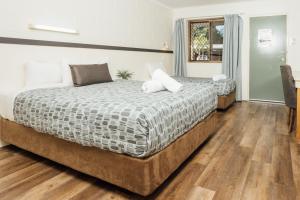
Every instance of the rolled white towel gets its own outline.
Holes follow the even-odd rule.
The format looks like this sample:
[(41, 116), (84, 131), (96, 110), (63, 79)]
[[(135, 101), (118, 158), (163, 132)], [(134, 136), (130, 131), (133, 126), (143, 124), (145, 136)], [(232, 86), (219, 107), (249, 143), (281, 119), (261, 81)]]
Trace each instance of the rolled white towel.
[(162, 84), (161, 82), (155, 80), (152, 80), (144, 82), (142, 86), (142, 90), (146, 93), (152, 93), (162, 91), (166, 89)]
[(155, 80), (161, 82), (162, 85), (168, 90), (174, 93), (175, 93), (181, 90), (183, 86), (182, 84), (178, 82), (174, 79), (172, 78), (166, 73), (160, 69), (156, 69), (153, 73), (152, 76), (152, 80)]
[(228, 77), (224, 74), (216, 74), (218, 75), (214, 75), (212, 79), (214, 80), (212, 81), (217, 81), (226, 79)]

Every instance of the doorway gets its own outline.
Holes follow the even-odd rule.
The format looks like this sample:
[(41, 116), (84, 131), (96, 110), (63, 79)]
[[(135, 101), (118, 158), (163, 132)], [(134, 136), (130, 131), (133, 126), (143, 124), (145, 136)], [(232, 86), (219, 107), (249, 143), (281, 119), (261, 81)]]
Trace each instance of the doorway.
[(287, 32), (287, 19), (285, 15), (281, 15), (279, 16), (255, 17), (250, 18), (250, 100), (254, 100), (276, 102), (283, 102), (284, 100), (281, 76), (280, 69), (280, 65), (286, 64)]

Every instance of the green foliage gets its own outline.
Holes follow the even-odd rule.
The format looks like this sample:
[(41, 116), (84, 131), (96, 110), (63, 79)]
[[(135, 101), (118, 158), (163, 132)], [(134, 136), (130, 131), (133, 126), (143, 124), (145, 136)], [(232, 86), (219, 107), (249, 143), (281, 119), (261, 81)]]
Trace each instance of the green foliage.
[(127, 70), (119, 70), (116, 75), (118, 76), (116, 77), (118, 77), (125, 80), (131, 79), (134, 73), (132, 73)]
[[(199, 23), (193, 23), (191, 27), (191, 44), (192, 56), (193, 60), (197, 60), (197, 57), (201, 55), (204, 56), (208, 56), (210, 53), (211, 44), (223, 44), (224, 27), (223, 22), (211, 22), (212, 23), (210, 26), (210, 22), (201, 22)], [(210, 36), (210, 30), (211, 32), (211, 39)], [(210, 37), (211, 41), (208, 41)]]
[(214, 44), (223, 44), (224, 29), (224, 25), (220, 24), (222, 25), (219, 25), (213, 26), (212, 30), (210, 31), (212, 31), (213, 41)]
[(210, 46), (209, 39), (208, 41), (209, 35), (209, 28), (208, 24), (204, 23), (196, 23), (198, 24), (193, 24), (191, 32), (192, 42), (192, 50), (194, 59), (196, 59), (197, 56), (201, 54), (204, 54), (204, 52), (207, 52)]

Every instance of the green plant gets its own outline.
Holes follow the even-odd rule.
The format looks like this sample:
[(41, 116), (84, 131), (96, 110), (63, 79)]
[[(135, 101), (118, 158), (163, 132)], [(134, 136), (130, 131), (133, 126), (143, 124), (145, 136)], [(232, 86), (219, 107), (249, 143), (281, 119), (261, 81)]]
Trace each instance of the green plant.
[(126, 80), (131, 79), (134, 73), (129, 72), (128, 70), (119, 70), (117, 73), (117, 77), (122, 78), (120, 79), (125, 79)]

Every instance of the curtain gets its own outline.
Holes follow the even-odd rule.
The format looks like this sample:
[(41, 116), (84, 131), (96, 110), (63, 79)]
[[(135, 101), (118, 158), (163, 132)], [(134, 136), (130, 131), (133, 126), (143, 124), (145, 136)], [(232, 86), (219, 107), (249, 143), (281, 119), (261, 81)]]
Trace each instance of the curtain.
[(175, 60), (174, 62), (175, 64), (175, 76), (178, 76), (183, 77), (187, 75), (186, 60), (186, 54), (185, 35), (185, 21), (184, 19), (180, 19), (176, 21), (175, 26), (174, 36), (175, 44), (174, 56)]
[(241, 56), (242, 38), (243, 26), (243, 22), (242, 18), (238, 15), (227, 15), (223, 18), (225, 18), (224, 27), (224, 35), (223, 58), (223, 67), (222, 65), (223, 73), (225, 74), (230, 78), (236, 81), (236, 94), (237, 92), (236, 98), (238, 101), (242, 100), (242, 82), (241, 78), (242, 74), (241, 65)]

